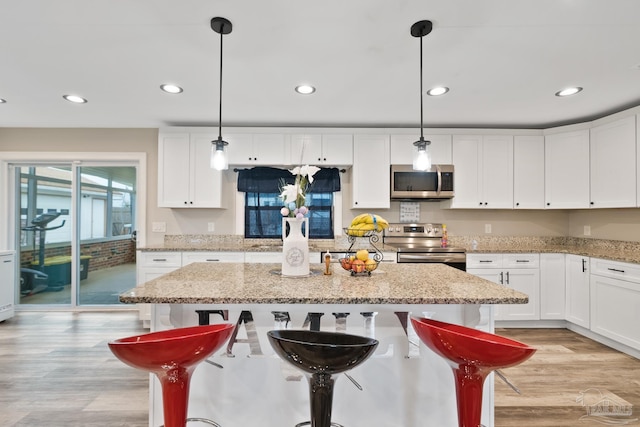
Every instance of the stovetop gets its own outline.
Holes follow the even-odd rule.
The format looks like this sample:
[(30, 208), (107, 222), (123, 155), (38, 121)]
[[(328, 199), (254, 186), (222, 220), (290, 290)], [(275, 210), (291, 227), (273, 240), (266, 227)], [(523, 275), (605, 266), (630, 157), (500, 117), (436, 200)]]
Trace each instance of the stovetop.
[(383, 240), (384, 244), (396, 248), (398, 252), (427, 253), (465, 253), (465, 248), (446, 247), (442, 248), (442, 241), (443, 229), (442, 224), (436, 223), (390, 223), (388, 228), (384, 230)]

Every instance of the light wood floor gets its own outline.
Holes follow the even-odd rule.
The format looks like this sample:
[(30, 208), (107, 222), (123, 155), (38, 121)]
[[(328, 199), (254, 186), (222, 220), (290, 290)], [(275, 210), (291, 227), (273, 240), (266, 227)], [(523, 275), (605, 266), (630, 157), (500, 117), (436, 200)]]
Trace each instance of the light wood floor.
[[(109, 340), (145, 332), (137, 318), (137, 312), (20, 312), (15, 317), (0, 324), (0, 426), (59, 427), (148, 427), (148, 377), (145, 373), (126, 366), (112, 356), (106, 344)], [(587, 409), (575, 400), (581, 392), (589, 389), (609, 392), (633, 406), (633, 415), (617, 417), (616, 421), (634, 420), (640, 412), (640, 361), (608, 348), (564, 329), (501, 329), (496, 332), (539, 348), (537, 353), (522, 365), (504, 370), (504, 374), (523, 392), (520, 396), (496, 379), (496, 427), (527, 427), (596, 426), (600, 425), (594, 416), (581, 420)], [(637, 420), (630, 425), (640, 425)]]

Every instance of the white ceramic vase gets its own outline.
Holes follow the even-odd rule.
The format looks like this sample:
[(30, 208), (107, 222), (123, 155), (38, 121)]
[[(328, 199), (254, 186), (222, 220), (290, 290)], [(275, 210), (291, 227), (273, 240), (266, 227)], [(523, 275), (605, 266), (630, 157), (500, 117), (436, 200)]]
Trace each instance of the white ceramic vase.
[(283, 250), (282, 275), (294, 277), (299, 276), (307, 276), (310, 274), (309, 261), (309, 250), (308, 239), (309, 227), (308, 218), (296, 219), (298, 218), (283, 217), (282, 222)]

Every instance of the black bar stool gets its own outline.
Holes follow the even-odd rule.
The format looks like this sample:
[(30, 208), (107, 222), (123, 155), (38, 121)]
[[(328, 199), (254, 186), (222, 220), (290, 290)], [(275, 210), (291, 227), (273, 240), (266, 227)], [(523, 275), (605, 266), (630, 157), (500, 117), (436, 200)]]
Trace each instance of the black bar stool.
[(358, 366), (373, 354), (378, 344), (376, 339), (341, 333), (305, 330), (274, 330), (267, 332), (270, 343), (278, 355), (304, 372), (309, 382), (311, 423), (302, 423), (297, 426), (309, 424), (313, 427), (332, 427), (331, 419), (334, 383), (337, 375), (345, 372)]

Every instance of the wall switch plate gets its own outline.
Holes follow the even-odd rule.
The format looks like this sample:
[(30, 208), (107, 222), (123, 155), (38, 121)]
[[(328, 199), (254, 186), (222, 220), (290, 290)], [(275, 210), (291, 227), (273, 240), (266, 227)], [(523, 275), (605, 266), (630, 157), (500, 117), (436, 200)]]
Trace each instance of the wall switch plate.
[(209, 222), (208, 225), (208, 229), (207, 227), (208, 232), (214, 232), (215, 230), (215, 223), (213, 222)]
[(152, 231), (155, 232), (166, 232), (166, 222), (152, 222)]
[(492, 225), (490, 224), (485, 224), (485, 233), (488, 234), (492, 233)]
[(590, 236), (591, 234), (591, 229), (589, 225), (585, 225), (584, 228), (583, 234), (586, 236)]

